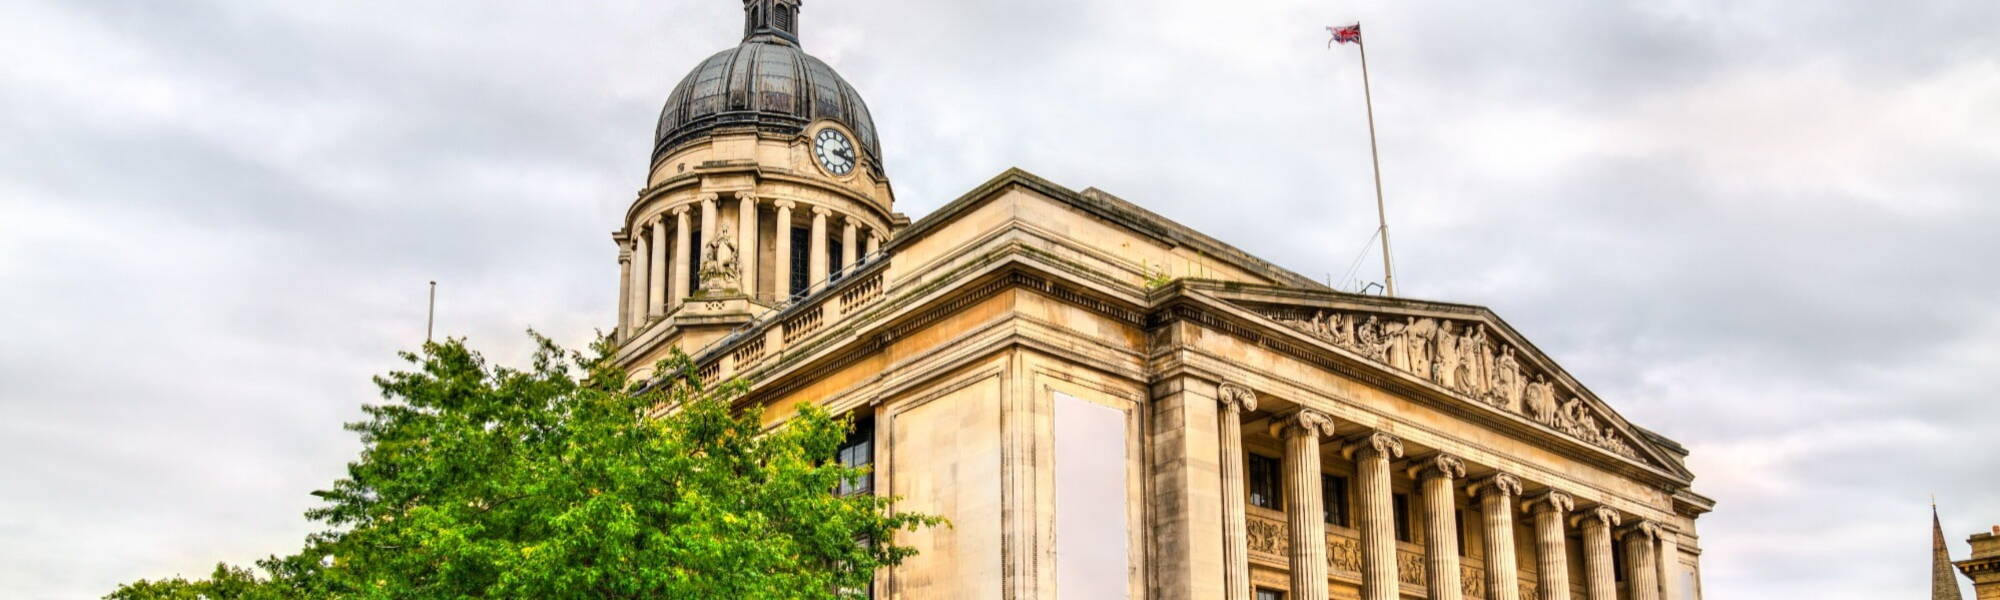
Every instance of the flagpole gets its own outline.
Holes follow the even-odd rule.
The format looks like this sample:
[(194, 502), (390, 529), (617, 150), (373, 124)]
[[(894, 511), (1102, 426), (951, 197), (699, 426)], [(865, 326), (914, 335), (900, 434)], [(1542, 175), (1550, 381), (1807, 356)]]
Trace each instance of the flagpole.
[(435, 305), (436, 285), (436, 281), (429, 281), (429, 300), (427, 312), (426, 337), (426, 344), (431, 343), (434, 324)]
[[(1377, 200), (1379, 233), (1382, 241), (1384, 268), (1384, 286), (1386, 295), (1393, 297), (1396, 293), (1390, 249), (1389, 231), (1386, 222), (1386, 214), (1383, 196), (1375, 129), (1372, 112), (1372, 94), (1370, 88), (1366, 57), (1365, 40), (1356, 39), (1359, 48), (1364, 84), (1364, 94), (1370, 139), (1371, 156)], [(1358, 20), (1355, 27), (1359, 27)]]

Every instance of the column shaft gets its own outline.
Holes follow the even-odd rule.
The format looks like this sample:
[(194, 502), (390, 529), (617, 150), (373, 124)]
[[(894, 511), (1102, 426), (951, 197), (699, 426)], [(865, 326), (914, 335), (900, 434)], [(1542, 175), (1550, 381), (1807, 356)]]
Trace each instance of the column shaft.
[(719, 217), (717, 210), (717, 204), (718, 196), (714, 194), (702, 194), (700, 198), (701, 237), (694, 251), (702, 253), (715, 238), (718, 232), (717, 225)]
[(1242, 415), (1256, 407), (1254, 394), (1247, 389), (1224, 383), (1219, 391), (1222, 408), (1218, 415), (1219, 470), (1222, 490), (1224, 600), (1250, 600), (1252, 591), (1249, 579), (1246, 502), (1245, 458), (1243, 454), (1241, 423)]
[(858, 235), (856, 218), (850, 216), (843, 219), (842, 240), (842, 253), (838, 270), (845, 272), (855, 264), (857, 255), (860, 249), (858, 245)]
[(668, 306), (675, 298), (668, 293), (670, 289), (667, 273), (678, 271), (671, 269), (667, 256), (668, 242), (665, 220), (661, 219), (654, 222), (652, 229), (651, 253), (649, 278), (648, 307), (647, 311), (649, 318), (662, 316), (666, 314)]
[(620, 276), (620, 291), (618, 300), (617, 327), (620, 339), (629, 337), (631, 329), (631, 314), (633, 283), (633, 270), (632, 265), (633, 251), (621, 244), (618, 257)]
[(634, 232), (633, 253), (631, 267), (633, 286), (630, 291), (628, 320), (627, 325), (636, 331), (646, 323), (649, 312), (649, 291), (651, 287), (650, 246), (651, 226), (641, 224)]
[(1439, 455), (1422, 460), (1415, 470), (1421, 486), (1425, 513), (1426, 535), (1427, 593), (1430, 600), (1461, 600), (1463, 596), (1460, 579), (1459, 541), (1457, 533), (1455, 503), (1455, 482), (1465, 471), (1461, 460), (1447, 455)]
[(1618, 522), (1617, 514), (1607, 508), (1600, 507), (1592, 509), (1581, 518), (1582, 539), (1585, 566), (1586, 600), (1617, 600), (1612, 543), (1611, 527)]
[(1661, 600), (1681, 600), (1681, 578), (1678, 541), (1674, 533), (1662, 530), (1659, 534), (1658, 550), (1655, 559), (1658, 567)]
[(1399, 600), (1398, 572), (1389, 461), (1402, 455), (1402, 445), (1399, 438), (1378, 431), (1349, 444), (1345, 453), (1353, 457), (1357, 470), (1361, 550), (1363, 566), (1361, 600)]
[(1658, 567), (1655, 561), (1656, 537), (1653, 533), (1656, 526), (1642, 522), (1627, 529), (1622, 539), (1627, 557), (1626, 580), (1630, 600), (1661, 600), (1658, 576)]
[(1537, 537), (1538, 585), (1539, 597), (1552, 600), (1566, 600), (1570, 598), (1570, 571), (1567, 553), (1564, 520), (1574, 501), (1565, 493), (1550, 491), (1531, 501), (1530, 505)]
[(830, 213), (826, 208), (814, 207), (812, 213), (810, 244), (808, 251), (808, 285), (811, 290), (818, 291), (823, 285), (828, 273), (827, 218)]
[(792, 274), (795, 267), (792, 260), (792, 211), (794, 203), (788, 200), (780, 200), (774, 203), (776, 214), (774, 226), (774, 289), (776, 293), (775, 301), (787, 301), (796, 290), (792, 289)]
[(866, 255), (871, 256), (879, 252), (881, 237), (872, 230), (867, 234), (866, 241)]
[(753, 298), (757, 297), (759, 271), (757, 267), (759, 254), (758, 205), (756, 196), (746, 192), (739, 193), (738, 236), (738, 250), (739, 278), (738, 285), (741, 292)]
[(689, 273), (692, 248), (690, 220), (685, 206), (674, 210), (676, 220), (670, 286), (671, 291), (670, 303), (675, 306), (679, 306), (689, 294)]
[(1484, 559), (1486, 570), (1486, 600), (1519, 600), (1518, 566), (1515, 547), (1514, 502), (1520, 491), (1520, 482), (1512, 476), (1502, 473), (1487, 478), (1475, 489), (1480, 505), (1484, 535)]
[(1328, 563), (1321, 486), (1320, 436), (1331, 431), (1331, 420), (1323, 414), (1307, 409), (1292, 414), (1278, 424), (1285, 447), (1283, 462), (1283, 500), (1287, 517), (1290, 546), (1289, 565), (1291, 592), (1290, 598), (1294, 600), (1326, 600), (1328, 596)]

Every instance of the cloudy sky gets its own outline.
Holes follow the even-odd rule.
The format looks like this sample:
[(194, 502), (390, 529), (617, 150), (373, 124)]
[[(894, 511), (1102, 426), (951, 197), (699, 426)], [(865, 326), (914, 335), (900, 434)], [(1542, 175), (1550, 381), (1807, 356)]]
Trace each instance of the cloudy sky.
[[(838, 68), (871, 102), (902, 211), (918, 218), (1011, 165), (1075, 188), (1098, 186), (1300, 272), (1343, 282), (1379, 279), (1378, 255), (1361, 255), (1375, 221), (1358, 68), (1352, 49), (1326, 50), (1323, 24), (1366, 23), (1385, 183), (1403, 294), (1491, 306), (1631, 419), (1688, 445), (1698, 490), (1721, 502), (1702, 523), (1706, 597), (1868, 599), (1920, 595), (1928, 584), (1928, 495), (1935, 491), (1957, 556), (1967, 535), (2000, 521), (1995, 376), (2000, 367), (2000, 65), (2000, 3), (1728, 0), (1500, 2), (812, 0), (801, 17), (806, 49)], [(359, 447), (340, 426), (376, 397), (369, 380), (424, 337), (426, 280), (439, 280), (438, 326), (509, 362), (525, 356), (529, 326), (575, 345), (612, 323), (618, 278), (610, 232), (642, 181), (659, 104), (688, 68), (741, 35), (735, 0), (216, 2), (13, 0), (0, 7), (0, 237), (0, 596), (85, 599), (135, 578), (187, 573), (292, 550), (311, 527), (300, 515)]]

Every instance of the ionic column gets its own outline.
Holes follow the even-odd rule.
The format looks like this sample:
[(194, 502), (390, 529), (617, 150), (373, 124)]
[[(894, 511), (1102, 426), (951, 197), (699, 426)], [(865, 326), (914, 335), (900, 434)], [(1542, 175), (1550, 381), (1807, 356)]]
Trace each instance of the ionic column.
[[(665, 219), (656, 219), (652, 226), (651, 257), (649, 263), (650, 270), (649, 277), (648, 307), (647, 311), (649, 318), (666, 315), (668, 305), (679, 297), (668, 295), (669, 286), (668, 273), (678, 271), (669, 267), (667, 251), (668, 243)], [(681, 230), (685, 232), (685, 220), (681, 220)], [(675, 252), (680, 252), (676, 247)]]
[(843, 218), (842, 241), (842, 253), (838, 270), (844, 272), (855, 265), (857, 254), (860, 249), (858, 245), (858, 217), (848, 216)]
[(866, 255), (872, 256), (879, 252), (881, 238), (878, 233), (871, 229), (867, 234), (866, 239)]
[(1461, 459), (1440, 453), (1429, 456), (1415, 462), (1410, 468), (1411, 476), (1418, 480), (1422, 492), (1427, 530), (1425, 538), (1426, 552), (1428, 597), (1432, 600), (1461, 600), (1459, 548), (1454, 501), (1457, 480), (1463, 477), (1465, 469)]
[(1616, 510), (1603, 506), (1598, 506), (1587, 510), (1574, 518), (1583, 535), (1583, 550), (1585, 566), (1586, 600), (1617, 600), (1615, 580), (1611, 529), (1619, 524), (1620, 516)]
[(1334, 432), (1331, 417), (1310, 409), (1301, 409), (1273, 422), (1272, 433), (1284, 441), (1283, 474), (1283, 489), (1290, 544), (1289, 562), (1291, 598), (1295, 600), (1326, 600), (1328, 596), (1328, 562), (1321, 486), (1320, 438)]
[(811, 232), (808, 253), (808, 270), (809, 288), (814, 291), (821, 289), (828, 274), (827, 237), (827, 221), (830, 211), (822, 207), (814, 206), (812, 210)]
[(1558, 491), (1550, 490), (1526, 501), (1526, 507), (1532, 516), (1537, 537), (1538, 589), (1540, 598), (1555, 600), (1566, 600), (1570, 598), (1570, 572), (1566, 546), (1565, 519), (1574, 506), (1574, 500), (1568, 494)]
[(792, 272), (795, 267), (792, 263), (792, 236), (791, 223), (792, 209), (796, 206), (793, 201), (780, 199), (773, 203), (776, 209), (774, 251), (774, 288), (776, 293), (775, 300), (780, 302), (787, 301), (795, 291), (791, 288), (792, 282)]
[(1350, 457), (1356, 464), (1360, 508), (1358, 516), (1361, 541), (1362, 575), (1361, 600), (1399, 600), (1399, 588), (1392, 492), (1390, 480), (1390, 461), (1403, 456), (1402, 442), (1397, 436), (1381, 432), (1374, 432), (1349, 442), (1343, 449), (1343, 455)]
[(631, 273), (633, 281), (629, 302), (628, 325), (636, 330), (646, 324), (649, 313), (649, 291), (651, 287), (650, 246), (651, 228), (649, 224), (640, 224), (634, 228)]
[(698, 196), (701, 213), (701, 237), (698, 241), (698, 245), (694, 247), (694, 252), (700, 252), (708, 246), (716, 237), (718, 220), (717, 203), (719, 196), (715, 194), (702, 194)]
[(688, 214), (689, 206), (683, 205), (672, 210), (676, 220), (670, 285), (672, 305), (679, 306), (689, 294), (689, 283), (690, 253), (694, 251), (691, 240), (690, 218)]
[(625, 240), (621, 239), (617, 256), (620, 276), (620, 292), (618, 300), (618, 332), (621, 339), (629, 336), (631, 327), (631, 303), (633, 289), (632, 266), (633, 250), (625, 244)]
[(738, 285), (741, 292), (753, 298), (757, 297), (758, 262), (758, 210), (757, 197), (749, 192), (739, 192), (738, 247), (739, 278)]
[(1473, 483), (1470, 491), (1480, 504), (1484, 536), (1484, 556), (1487, 594), (1485, 600), (1519, 600), (1518, 568), (1514, 541), (1514, 503), (1521, 491), (1519, 479), (1507, 473), (1497, 473)]
[(1224, 382), (1219, 388), (1218, 398), (1223, 410), (1218, 413), (1218, 439), (1220, 450), (1220, 473), (1222, 488), (1224, 600), (1250, 600), (1252, 591), (1249, 576), (1247, 543), (1245, 459), (1242, 446), (1241, 420), (1243, 415), (1255, 410), (1257, 405), (1254, 392), (1243, 386)]
[(1630, 600), (1661, 600), (1655, 552), (1658, 538), (1658, 526), (1651, 522), (1642, 520), (1620, 530), (1627, 558), (1626, 579)]

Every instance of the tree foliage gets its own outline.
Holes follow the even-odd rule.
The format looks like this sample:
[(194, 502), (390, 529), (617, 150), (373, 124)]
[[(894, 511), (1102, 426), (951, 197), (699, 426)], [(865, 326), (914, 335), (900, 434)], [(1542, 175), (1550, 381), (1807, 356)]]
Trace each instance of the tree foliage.
[(361, 455), (329, 489), (313, 492), (325, 502), (306, 515), (325, 526), (298, 554), (259, 561), (262, 572), (222, 565), (206, 580), (171, 579), (128, 583), (106, 597), (111, 600), (314, 598), (395, 599), (494, 598), (710, 598), (835, 599), (861, 596), (878, 568), (897, 564), (915, 551), (892, 543), (895, 531), (940, 525), (937, 517), (894, 511), (888, 497), (834, 495), (838, 483), (867, 474), (832, 460), (851, 423), (808, 405), (776, 428), (764, 429), (760, 408), (734, 409), (745, 384), (704, 385), (685, 354), (663, 361), (651, 386), (640, 387), (609, 359), (613, 346), (599, 339), (589, 355), (564, 350), (536, 335), (538, 349), (526, 371), (493, 366), (458, 339), (425, 346), (421, 354), (403, 354), (415, 368), (375, 378), (387, 403), (364, 406), (368, 419), (347, 425), (365, 442)]

